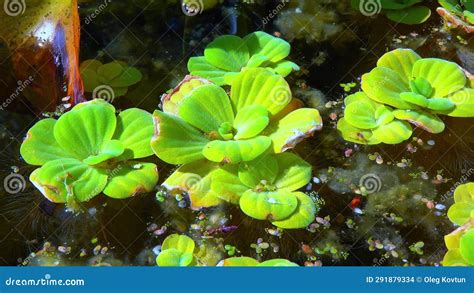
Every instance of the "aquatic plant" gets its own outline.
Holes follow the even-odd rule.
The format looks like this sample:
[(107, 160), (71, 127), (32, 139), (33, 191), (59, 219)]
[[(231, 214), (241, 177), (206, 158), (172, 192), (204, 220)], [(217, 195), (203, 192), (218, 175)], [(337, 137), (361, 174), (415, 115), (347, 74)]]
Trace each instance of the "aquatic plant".
[(449, 208), (448, 212), (448, 216), (450, 220), (454, 223), (458, 225), (462, 225), (469, 221), (469, 219), (474, 218), (474, 183), (467, 183), (457, 187), (454, 194), (454, 199), (455, 203)]
[(157, 255), (156, 261), (158, 266), (176, 266), (181, 267), (190, 266), (194, 266), (196, 263), (195, 257), (194, 257), (195, 243), (191, 238), (185, 235), (173, 234), (165, 239), (161, 247), (161, 252)]
[(282, 39), (273, 36), (261, 31), (256, 31), (242, 38), (232, 35), (225, 35), (217, 38), (207, 46), (204, 52), (204, 56), (190, 58), (188, 62), (188, 69), (191, 75), (198, 76), (209, 79), (218, 85), (230, 85), (234, 79), (243, 68), (266, 68), (285, 77), (293, 71), (297, 71), (300, 69), (298, 65), (286, 59), (290, 53), (291, 47), (289, 43)]
[(344, 102), (346, 107), (344, 114), (344, 118), (341, 118), (338, 123), (338, 129), (345, 140), (357, 143), (370, 145), (379, 143), (394, 144), (400, 143), (411, 137), (413, 131), (409, 123), (395, 119), (392, 108), (376, 102), (372, 100), (362, 91), (347, 97)]
[[(292, 99), (289, 86), (282, 76), (261, 68), (248, 68), (237, 76), (232, 84), (230, 96), (220, 87), (200, 78), (188, 77), (172, 92), (163, 98), (163, 111), (154, 111), (155, 133), (151, 145), (157, 156), (164, 161), (171, 164), (184, 164), (163, 183), (169, 190), (178, 189), (188, 192), (193, 207), (209, 207), (222, 203), (222, 199), (211, 190), (212, 174), (220, 169), (220, 165), (227, 164), (233, 165), (254, 160), (267, 152), (274, 153), (281, 153), (293, 148), (296, 144), (322, 127), (322, 120), (317, 110), (303, 108), (292, 111), (288, 107)], [(227, 201), (238, 203), (236, 199)], [(270, 171), (278, 172), (278, 168)]]
[(448, 251), (444, 257), (443, 262), (443, 266), (474, 266), (474, 218), (471, 218), (468, 222), (450, 234), (445, 236), (445, 243)]
[(384, 55), (377, 61), (377, 67), (370, 72), (362, 76), (362, 88), (364, 92), (349, 96), (346, 101), (345, 117), (339, 120), (338, 128), (346, 140), (364, 144), (376, 144), (381, 142), (389, 144), (394, 144), (402, 142), (411, 136), (412, 128), (407, 124), (401, 121), (407, 121), (431, 133), (440, 133), (444, 131), (445, 125), (438, 115), (446, 115), (454, 117), (474, 117), (474, 89), (470, 88), (465, 72), (455, 63), (441, 59), (431, 58), (422, 58), (411, 49), (397, 49)]
[(459, 27), (463, 28), (466, 32), (470, 33), (474, 32), (474, 1), (466, 0), (438, 0), (439, 4), (442, 6), (437, 9), (438, 14), (442, 16), (446, 21), (447, 26), (450, 28), (455, 28)]
[(217, 266), (232, 267), (294, 267), (298, 266), (298, 265), (285, 259), (273, 259), (262, 262), (260, 262), (253, 258), (249, 257), (231, 257), (233, 258), (228, 258), (221, 261)]
[(119, 113), (117, 117), (113, 106), (103, 100), (93, 100), (75, 106), (71, 111), (62, 115), (58, 120), (50, 118), (41, 120), (31, 128), (21, 146), (21, 155), (29, 165), (42, 166), (31, 173), (30, 180), (46, 198), (53, 202), (60, 203), (66, 203), (70, 208), (75, 209), (78, 203), (88, 201), (102, 192), (110, 197), (120, 199), (130, 197), (140, 192), (150, 192), (156, 184), (158, 179), (158, 172), (155, 164), (136, 161), (136, 159), (144, 158), (153, 154), (149, 143), (153, 134), (153, 127), (152, 116), (148, 112), (135, 108), (128, 109)]
[(93, 59), (87, 60), (81, 63), (80, 67), (80, 71), (84, 84), (85, 91), (93, 93), (93, 98), (101, 98), (110, 102), (117, 97), (124, 96), (128, 91), (129, 87), (136, 84), (141, 81), (142, 75), (140, 71), (134, 67), (128, 66), (125, 62), (117, 61), (113, 61), (104, 65), (100, 61)]
[(417, 5), (424, 0), (387, 0), (379, 1), (357, 0), (352, 0), (351, 3), (354, 9), (358, 10), (363, 14), (367, 16), (372, 16), (379, 13), (383, 13), (389, 19), (395, 22), (411, 25), (421, 24), (427, 20), (431, 15), (431, 10), (427, 7), (423, 5)]
[(317, 210), (315, 203), (308, 195), (296, 191), (309, 183), (312, 177), (311, 166), (295, 154), (289, 153), (263, 155), (252, 162), (243, 162), (237, 167), (231, 166), (223, 167), (213, 172), (211, 180), (211, 189), (218, 198), (234, 204), (239, 204), (241, 209), (246, 215), (259, 220), (269, 220), (277, 227), (285, 229), (293, 229), (304, 228), (314, 221)]

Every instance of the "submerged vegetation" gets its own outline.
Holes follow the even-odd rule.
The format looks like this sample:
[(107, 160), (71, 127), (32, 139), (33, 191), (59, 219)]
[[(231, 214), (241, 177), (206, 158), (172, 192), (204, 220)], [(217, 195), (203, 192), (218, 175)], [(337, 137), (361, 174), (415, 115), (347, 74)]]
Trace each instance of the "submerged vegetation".
[[(1, 84), (13, 84), (13, 93), (0, 107), (2, 157), (8, 166), (3, 168), (5, 193), (0, 194), (0, 242), (20, 265), (111, 265), (206, 266), (437, 265), (474, 265), (474, 199), (473, 166), (474, 71), (472, 41), (465, 34), (472, 31), (472, 5), (465, 1), (439, 1), (439, 5), (425, 1), (372, 1), (378, 7), (366, 6), (367, 1), (298, 0), (292, 1), (138, 1), (131, 5), (120, 2), (99, 5), (93, 1), (80, 1), (79, 13), (74, 0), (57, 8), (61, 15), (45, 15), (43, 21), (55, 20), (59, 29), (35, 48), (51, 60), (43, 69), (32, 56), (29, 44), (39, 42), (32, 28), (25, 20), (18, 22), (26, 34), (17, 39), (2, 27), (2, 21), (13, 27), (12, 16), (0, 14), (0, 55), (8, 61), (0, 63)], [(82, 64), (78, 59), (79, 30), (77, 13), (86, 21), (82, 29)], [(130, 20), (125, 30), (111, 25), (113, 19)], [(430, 14), (436, 9), (450, 28), (460, 27), (464, 30), (445, 30), (438, 15)], [(28, 11), (27, 18), (42, 23), (42, 18)], [(31, 9), (40, 14), (49, 8), (47, 4)], [(21, 62), (23, 56), (33, 64), (33, 70)], [(62, 38), (61, 27), (69, 36)], [(11, 237), (19, 230), (22, 237)], [(25, 256), (27, 250), (36, 252)]]

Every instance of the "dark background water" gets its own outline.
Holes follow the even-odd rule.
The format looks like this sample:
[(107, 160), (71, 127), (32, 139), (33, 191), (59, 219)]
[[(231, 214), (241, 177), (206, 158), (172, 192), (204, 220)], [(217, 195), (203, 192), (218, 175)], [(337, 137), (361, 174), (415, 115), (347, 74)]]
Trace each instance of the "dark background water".
[[(364, 17), (338, 1), (293, 1), (282, 6), (278, 1), (257, 1), (253, 4), (225, 1), (224, 5), (192, 17), (185, 16), (176, 1), (133, 0), (108, 2), (88, 1), (80, 6), (82, 24), (81, 60), (96, 58), (104, 62), (120, 59), (140, 69), (144, 75), (142, 82), (131, 89), (129, 94), (113, 101), (117, 108), (139, 107), (152, 112), (160, 104), (160, 95), (176, 85), (187, 74), (186, 63), (189, 57), (202, 54), (203, 48), (216, 36), (237, 30), (238, 36), (262, 29), (270, 33), (288, 32), (280, 36), (291, 41), (293, 49), (290, 58), (302, 66), (302, 71), (289, 77), (295, 96), (320, 109), (326, 124), (323, 131), (298, 146), (296, 152), (313, 165), (315, 177), (322, 182), (307, 187), (321, 202), (318, 222), (309, 230), (282, 231), (280, 236), (273, 236), (270, 223), (249, 219), (234, 206), (225, 206), (200, 212), (178, 207), (178, 202), (172, 197), (160, 204), (151, 193), (125, 200), (114, 200), (99, 196), (86, 205), (86, 212), (76, 215), (66, 212), (63, 206), (50, 203), (31, 185), (27, 178), (33, 169), (25, 164), (19, 156), (19, 147), (26, 131), (39, 119), (20, 104), (0, 112), (0, 179), (15, 171), (25, 178), (25, 189), (12, 195), (0, 188), (0, 265), (43, 264), (60, 259), (60, 264), (92, 264), (96, 263), (142, 265), (152, 263), (154, 256), (152, 250), (170, 233), (185, 233), (223, 253), (223, 244), (232, 244), (244, 255), (265, 259), (280, 257), (302, 264), (306, 261), (327, 265), (438, 265), (445, 252), (443, 236), (454, 229), (446, 217), (446, 209), (452, 203), (450, 189), (457, 184), (473, 179), (474, 138), (473, 119), (446, 119), (447, 129), (442, 135), (431, 135), (418, 130), (415, 135), (420, 141), (391, 146), (366, 147), (345, 143), (336, 132), (334, 116), (343, 112), (341, 101), (346, 94), (339, 84), (358, 81), (360, 76), (375, 66), (376, 61), (384, 52), (397, 47), (411, 47), (424, 57), (438, 57), (454, 61), (474, 72), (473, 38), (462, 34), (464, 41), (457, 38), (458, 32), (449, 33), (442, 30), (442, 21), (434, 11), (429, 21), (420, 26), (407, 26), (391, 22), (381, 15), (372, 18)], [(322, 37), (309, 25), (303, 39), (291, 35), (291, 24), (297, 27), (298, 19), (285, 22), (279, 17), (294, 10), (298, 3), (320, 23), (338, 31)], [(360, 177), (372, 173), (378, 174), (382, 183), (380, 192), (361, 197), (360, 211), (349, 204), (360, 195), (355, 193)], [(71, 247), (71, 254), (58, 253), (50, 249), (49, 258), (33, 258), (28, 255), (41, 249), (46, 241), (56, 246)], [(160, 183), (174, 169), (153, 158), (160, 165)], [(420, 240), (425, 244), (422, 255), (412, 252), (409, 247)], [(269, 248), (255, 250), (256, 242), (269, 243)], [(7, 68), (0, 66), (1, 78), (11, 74)], [(238, 227), (229, 233), (218, 229), (223, 227)], [(371, 240), (381, 242), (376, 249), (370, 248)], [(110, 249), (97, 254), (97, 245)], [(164, 225), (168, 229), (162, 234), (156, 231)], [(7, 56), (6, 49), (0, 47), (0, 56)], [(414, 153), (407, 151), (409, 145), (418, 149)], [(276, 16), (264, 21), (276, 9)], [(353, 150), (350, 157), (344, 156), (348, 149)], [(437, 7), (433, 1), (426, 1), (433, 8)], [(329, 102), (335, 102), (331, 108), (324, 105)], [(403, 221), (396, 221), (393, 217), (402, 217)], [(317, 15), (308, 5), (319, 11)], [(376, 162), (371, 156), (380, 157)]]

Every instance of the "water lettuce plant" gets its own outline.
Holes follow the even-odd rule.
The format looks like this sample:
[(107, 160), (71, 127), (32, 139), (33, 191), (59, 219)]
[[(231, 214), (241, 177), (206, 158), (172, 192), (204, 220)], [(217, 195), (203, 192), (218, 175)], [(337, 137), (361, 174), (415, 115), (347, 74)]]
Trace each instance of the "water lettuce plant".
[[(322, 127), (322, 120), (317, 110), (302, 108), (292, 111), (287, 109), (292, 99), (290, 88), (282, 76), (262, 68), (248, 68), (238, 75), (232, 84), (230, 98), (223, 88), (203, 79), (189, 76), (171, 93), (163, 97), (163, 111), (154, 111), (155, 133), (151, 145), (158, 157), (169, 164), (182, 165), (162, 184), (170, 190), (182, 190), (188, 192), (193, 208), (216, 206), (226, 201), (238, 204), (238, 198), (217, 193), (211, 189), (213, 174), (226, 164), (228, 169), (237, 168), (239, 163), (252, 161), (267, 153), (281, 153), (293, 148), (296, 144)], [(273, 163), (271, 172), (278, 172), (278, 165)]]
[(469, 219), (474, 218), (474, 183), (467, 183), (457, 187), (454, 194), (454, 199), (455, 203), (449, 208), (448, 213), (448, 218), (454, 223), (458, 225), (462, 225), (469, 221)]
[(95, 94), (100, 96), (94, 96), (94, 98), (104, 98), (99, 95), (101, 94), (100, 89), (106, 86), (110, 88), (112, 93), (102, 92), (102, 94), (107, 95), (111, 98), (105, 99), (108, 100), (117, 97), (124, 96), (128, 91), (129, 87), (136, 84), (141, 81), (142, 75), (140, 71), (134, 67), (128, 66), (125, 62), (117, 61), (113, 61), (104, 65), (100, 61), (93, 59), (90, 60), (87, 60), (81, 63), (80, 67), (80, 71), (84, 84), (84, 88), (86, 92), (97, 93)]
[(156, 164), (136, 161), (154, 154), (149, 144), (153, 134), (152, 114), (136, 108), (126, 109), (117, 115), (114, 107), (103, 100), (91, 100), (77, 105), (58, 119), (51, 118), (40, 120), (29, 130), (20, 150), (23, 158), (29, 165), (42, 166), (31, 173), (30, 180), (46, 198), (55, 203), (67, 203), (70, 208), (74, 209), (77, 202), (83, 202), (88, 201), (102, 192), (110, 197), (120, 199), (130, 197), (138, 193), (152, 191), (158, 180), (158, 173)]
[(474, 1), (468, 0), (438, 0), (439, 4), (443, 7), (438, 8), (437, 11), (446, 21), (449, 27), (455, 28), (459, 27), (463, 28), (466, 32), (470, 33), (474, 32)]
[(384, 13), (387, 18), (395, 22), (411, 25), (421, 24), (427, 20), (431, 15), (431, 10), (427, 7), (423, 5), (417, 5), (423, 2), (423, 0), (380, 0), (376, 1), (368, 0), (352, 0), (351, 3), (353, 8), (359, 10), (363, 15), (372, 16), (379, 13)]
[[(470, 87), (466, 74), (461, 67), (455, 63), (435, 58), (422, 58), (411, 49), (397, 49), (383, 55), (377, 62), (377, 67), (370, 72), (362, 76), (362, 89), (364, 94), (358, 93), (347, 98), (346, 102), (345, 117), (339, 121), (338, 127), (346, 140), (373, 145), (382, 142), (390, 144), (400, 143), (411, 135), (412, 128), (400, 121), (406, 121), (431, 133), (440, 133), (444, 131), (445, 125), (438, 115), (446, 115), (454, 117), (474, 117), (474, 90)], [(370, 102), (367, 97), (374, 102)]]
[(165, 239), (162, 245), (161, 250), (156, 259), (157, 265), (160, 266), (174, 266), (179, 267), (192, 266), (196, 265), (196, 260), (194, 254), (195, 246), (195, 242), (189, 237), (185, 235), (173, 234)]
[(315, 203), (307, 194), (296, 191), (309, 183), (312, 177), (312, 169), (310, 165), (293, 153), (283, 153), (279, 154), (266, 154), (250, 162), (242, 162), (238, 167), (230, 166), (221, 168), (213, 172), (211, 180), (211, 191), (220, 199), (238, 205), (245, 214), (257, 220), (268, 220), (277, 227), (285, 229), (293, 229), (304, 228), (314, 221), (317, 210)]
[(198, 76), (208, 79), (219, 85), (230, 85), (238, 73), (244, 68), (266, 68), (285, 77), (293, 71), (297, 71), (300, 69), (298, 65), (286, 59), (290, 53), (291, 47), (289, 43), (282, 39), (261, 31), (256, 31), (242, 38), (232, 35), (226, 35), (217, 37), (214, 41), (209, 44), (204, 51), (204, 56), (194, 57), (190, 58), (188, 62), (188, 69), (191, 75)]
[(232, 267), (294, 267), (298, 266), (298, 265), (285, 259), (273, 259), (262, 262), (260, 262), (253, 258), (249, 257), (231, 257), (233, 258), (228, 258), (221, 261), (217, 266)]
[(465, 224), (456, 230), (452, 233), (445, 236), (445, 243), (448, 251), (444, 257), (443, 262), (443, 266), (474, 266), (474, 218), (471, 218), (470, 221)]

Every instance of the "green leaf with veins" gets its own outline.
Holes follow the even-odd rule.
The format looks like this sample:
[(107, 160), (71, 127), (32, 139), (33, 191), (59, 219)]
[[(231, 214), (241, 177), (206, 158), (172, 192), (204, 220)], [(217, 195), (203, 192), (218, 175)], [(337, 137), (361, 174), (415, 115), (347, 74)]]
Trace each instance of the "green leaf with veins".
[(239, 203), (241, 208), (244, 213), (253, 218), (260, 220), (281, 220), (287, 218), (294, 212), (297, 207), (297, 197), (290, 191), (280, 190), (282, 191), (268, 191), (260, 192), (251, 190), (247, 190), (241, 197)]

